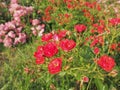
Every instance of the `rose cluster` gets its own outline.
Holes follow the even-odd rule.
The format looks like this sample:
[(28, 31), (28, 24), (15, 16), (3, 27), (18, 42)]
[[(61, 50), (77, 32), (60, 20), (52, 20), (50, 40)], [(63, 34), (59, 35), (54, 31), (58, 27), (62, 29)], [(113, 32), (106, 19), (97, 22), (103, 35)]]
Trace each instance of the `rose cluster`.
[[(76, 45), (76, 42), (73, 40), (71, 40), (64, 38), (67, 34), (67, 30), (60, 30), (59, 33), (54, 33), (56, 32), (52, 33), (48, 33), (43, 35), (41, 39), (42, 39), (42, 40), (45, 44), (41, 46), (38, 46), (37, 50), (34, 54), (34, 56), (36, 59), (36, 64), (43, 64), (45, 62), (45, 58), (50, 58), (54, 56), (59, 52), (59, 49), (60, 47), (63, 51), (68, 52), (72, 50)], [(59, 72), (61, 70), (62, 64), (62, 58), (58, 57), (50, 61), (48, 65), (48, 69), (51, 74), (55, 74)]]
[(32, 25), (31, 29), (34, 36), (42, 36), (44, 31), (45, 25), (43, 23), (42, 25), (39, 19), (33, 19), (32, 21)]
[(14, 45), (16, 45), (20, 43), (22, 43), (22, 44), (26, 42), (27, 37), (26, 33), (21, 32), (24, 30), (21, 30), (25, 27), (24, 26), (21, 21), (21, 17), (24, 16), (28, 15), (29, 14), (33, 11), (33, 7), (27, 7), (19, 5), (17, 0), (11, 0), (10, 6), (9, 9), (10, 12), (13, 17), (13, 18), (12, 20), (7, 22), (3, 24), (0, 24), (0, 43), (3, 43), (5, 47), (10, 47)]
[(22, 6), (18, 4), (18, 0), (11, 0), (11, 1), (10, 5), (9, 10), (12, 15), (14, 20), (18, 22), (21, 22), (21, 17), (24, 16), (25, 16), (33, 12), (33, 7), (31, 5), (30, 7)]
[(17, 22), (13, 20), (14, 21), (6, 22), (5, 24), (1, 24), (0, 27), (0, 43), (3, 43), (5, 47), (10, 47), (14, 45), (17, 45), (19, 43), (25, 43), (26, 41), (26, 34), (21, 32), (23, 28), (23, 25), (15, 23)]

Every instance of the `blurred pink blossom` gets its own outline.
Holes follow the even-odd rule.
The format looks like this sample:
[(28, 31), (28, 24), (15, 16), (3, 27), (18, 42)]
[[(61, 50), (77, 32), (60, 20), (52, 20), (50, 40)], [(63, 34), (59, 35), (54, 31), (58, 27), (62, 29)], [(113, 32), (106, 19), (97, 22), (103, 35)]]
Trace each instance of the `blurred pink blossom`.
[(12, 38), (15, 38), (16, 35), (15, 34), (13, 31), (10, 31), (10, 33), (9, 31), (7, 35)]
[(27, 38), (25, 33), (19, 33), (19, 37), (17, 38), (19, 38), (19, 42), (23, 43), (22, 44), (26, 42), (26, 38)]
[(18, 0), (11, 0), (10, 4), (11, 2), (13, 4), (14, 3), (18, 3)]
[(32, 25), (35, 26), (39, 24), (41, 22), (37, 19), (33, 19), (32, 21)]
[(6, 36), (3, 41), (5, 47), (11, 47), (13, 42), (12, 39), (7, 36)]

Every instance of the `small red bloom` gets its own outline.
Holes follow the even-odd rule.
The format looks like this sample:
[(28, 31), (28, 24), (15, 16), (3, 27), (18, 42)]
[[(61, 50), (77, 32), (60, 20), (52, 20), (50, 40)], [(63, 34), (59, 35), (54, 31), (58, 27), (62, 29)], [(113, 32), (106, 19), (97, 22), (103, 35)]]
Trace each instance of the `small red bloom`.
[(43, 51), (43, 46), (38, 46), (37, 50), (34, 54), (35, 59), (36, 58), (41, 58), (39, 57), (43, 56), (44, 52)]
[(113, 25), (118, 25), (120, 22), (120, 18), (113, 18), (108, 21)]
[(85, 76), (81, 79), (83, 79), (83, 82), (89, 82), (89, 78), (86, 76)]
[(67, 30), (60, 30), (58, 36), (60, 39), (65, 37), (67, 32)]
[(105, 55), (101, 56), (99, 60), (98, 59), (97, 63), (101, 68), (107, 72), (109, 72), (114, 68), (115, 64), (115, 62), (113, 58), (109, 56)]
[(62, 63), (62, 59), (60, 58), (56, 58), (51, 61), (50, 62), (48, 65), (48, 70), (50, 74), (56, 74), (61, 71)]
[(67, 6), (68, 9), (72, 9), (73, 7), (71, 3), (68, 3)]
[(110, 49), (115, 50), (117, 48), (117, 44), (115, 43), (114, 43), (110, 45)]
[(94, 47), (99, 41), (98, 39), (94, 39), (91, 43), (90, 47)]
[(36, 60), (36, 64), (43, 64), (45, 60), (44, 57), (40, 56), (42, 57), (37, 58)]
[(44, 55), (47, 57), (51, 57), (55, 55), (55, 53), (56, 55), (58, 51), (57, 46), (58, 45), (54, 42), (50, 42), (45, 45), (43, 51), (44, 49)]
[(94, 54), (99, 54), (100, 51), (98, 47), (95, 47), (94, 50)]
[(76, 43), (72, 40), (65, 39), (60, 42), (60, 46), (62, 49), (62, 50), (66, 51), (70, 51), (72, 49), (76, 46)]
[(85, 31), (86, 27), (85, 25), (81, 24), (76, 24), (78, 25), (74, 25), (76, 26), (74, 27), (77, 32), (81, 32)]
[(29, 73), (30, 69), (26, 67), (25, 69), (24, 67), (24, 72), (27, 73)]
[(43, 39), (41, 40), (45, 42), (46, 40), (46, 42), (52, 39), (53, 35), (52, 33), (46, 33), (48, 34), (44, 34), (41, 39)]

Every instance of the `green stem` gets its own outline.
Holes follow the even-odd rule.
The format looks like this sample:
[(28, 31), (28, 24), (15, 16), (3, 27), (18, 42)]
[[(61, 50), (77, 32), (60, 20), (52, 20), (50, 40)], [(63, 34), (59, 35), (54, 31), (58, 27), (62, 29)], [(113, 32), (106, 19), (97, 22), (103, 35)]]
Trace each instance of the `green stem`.
[(89, 82), (86, 90), (88, 90), (90, 86), (91, 82), (93, 78), (91, 78)]

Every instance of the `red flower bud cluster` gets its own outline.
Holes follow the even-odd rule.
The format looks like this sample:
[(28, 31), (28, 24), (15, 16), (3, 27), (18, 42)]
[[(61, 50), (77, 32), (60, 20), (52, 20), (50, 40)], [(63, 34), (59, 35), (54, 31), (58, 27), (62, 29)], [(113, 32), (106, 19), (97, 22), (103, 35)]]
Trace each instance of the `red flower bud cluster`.
[(74, 26), (74, 29), (78, 32), (82, 32), (86, 30), (86, 26), (83, 24), (78, 24)]

